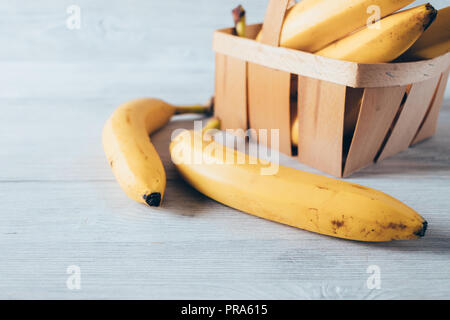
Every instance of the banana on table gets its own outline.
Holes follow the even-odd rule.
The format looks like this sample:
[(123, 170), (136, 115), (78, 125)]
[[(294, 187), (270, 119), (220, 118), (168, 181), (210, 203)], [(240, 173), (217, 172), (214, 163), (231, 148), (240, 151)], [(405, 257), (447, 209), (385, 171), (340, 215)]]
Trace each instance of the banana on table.
[(117, 180), (124, 191), (133, 200), (152, 206), (160, 206), (163, 197), (166, 184), (166, 177), (164, 168), (158, 153), (149, 139), (149, 135), (167, 124), (174, 114), (187, 113), (207, 113), (211, 106), (202, 106), (198, 105), (181, 107), (171, 105), (161, 100), (152, 98), (146, 98), (130, 101), (117, 108), (105, 124), (102, 137), (104, 150), (108, 161)]
[[(341, 238), (364, 241), (383, 241), (413, 239), (424, 236), (428, 223), (411, 208), (397, 200), (381, 192), (359, 185), (281, 166), (275, 174), (261, 175), (267, 165), (250, 156), (219, 144), (203, 132), (185, 131), (178, 135), (170, 145), (171, 158), (184, 179), (200, 192), (223, 204), (260, 217), (310, 231)], [(148, 135), (165, 125), (175, 113), (198, 112), (206, 112), (207, 107), (195, 106), (190, 108), (173, 106), (161, 100), (148, 98), (130, 101), (117, 108), (107, 122), (103, 130), (103, 144), (107, 159), (117, 180), (127, 195), (132, 199), (150, 206), (160, 206), (166, 185), (165, 171), (161, 160)], [(244, 159), (244, 162), (232, 163), (223, 159)], [(209, 124), (206, 128), (218, 127), (218, 121)], [(207, 159), (208, 161), (190, 161), (193, 159)]]
[[(428, 224), (416, 211), (394, 198), (382, 192), (363, 186), (298, 170), (281, 166), (275, 174), (266, 175), (261, 174), (270, 164), (262, 163), (255, 158), (220, 144), (206, 134), (186, 130), (177, 136), (170, 145), (171, 158), (176, 167), (185, 180), (200, 192), (213, 199), (228, 206), (259, 217), (306, 230), (335, 237), (363, 241), (385, 241), (414, 239), (424, 236)], [(245, 161), (235, 161), (238, 159), (245, 159)], [(200, 158), (204, 161), (193, 161)]]

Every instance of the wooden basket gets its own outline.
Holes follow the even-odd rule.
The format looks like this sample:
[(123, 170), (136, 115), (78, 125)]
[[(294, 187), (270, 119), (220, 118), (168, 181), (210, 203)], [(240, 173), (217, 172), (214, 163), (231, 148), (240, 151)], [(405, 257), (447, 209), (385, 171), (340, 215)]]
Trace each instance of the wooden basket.
[[(216, 53), (216, 73), (215, 112), (225, 129), (280, 129), (279, 151), (297, 157), (300, 162), (339, 177), (344, 177), (368, 165), (406, 149), (410, 146), (434, 135), (448, 77), (450, 64), (450, 53), (431, 60), (405, 63), (362, 64), (331, 59), (300, 51), (278, 47), (282, 24), (290, 0), (270, 0), (263, 28), (260, 24), (247, 26), (247, 39), (233, 35), (233, 28), (219, 30), (214, 33), (213, 48)], [(291, 126), (298, 114), (299, 120), (299, 136), (298, 149), (291, 146)], [(261, 43), (253, 40), (262, 28)]]

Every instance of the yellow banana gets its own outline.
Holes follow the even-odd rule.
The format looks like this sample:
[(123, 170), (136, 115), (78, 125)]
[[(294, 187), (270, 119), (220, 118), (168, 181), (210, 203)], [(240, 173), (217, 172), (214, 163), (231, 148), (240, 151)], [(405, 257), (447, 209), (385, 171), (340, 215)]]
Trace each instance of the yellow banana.
[[(381, 192), (359, 185), (281, 166), (275, 175), (260, 175), (268, 164), (258, 164), (258, 159), (223, 146), (200, 132), (184, 131), (171, 142), (170, 148), (172, 160), (184, 179), (200, 192), (217, 201), (231, 207), (259, 217), (318, 233), (341, 238), (363, 241), (384, 241), (414, 239), (424, 236), (428, 223), (414, 210), (401, 202)], [(237, 158), (246, 160), (236, 163)], [(235, 159), (234, 163), (228, 159)]]
[(374, 26), (364, 28), (344, 38), (315, 53), (318, 55), (336, 59), (344, 60), (362, 63), (378, 63), (389, 62), (397, 58), (413, 45), (414, 43), (430, 25), (435, 19), (437, 12), (430, 4), (426, 4), (388, 16), (380, 21), (380, 26), (378, 29)]
[(304, 0), (299, 2), (287, 12), (282, 29), (280, 41), (280, 46), (310, 52), (315, 52), (323, 48), (329, 44), (366, 25), (370, 17), (379, 9), (380, 18), (384, 17), (410, 4), (414, 0), (343, 0), (339, 1), (333, 0)]
[(105, 154), (115, 176), (120, 185), (127, 195), (132, 199), (150, 206), (159, 206), (162, 200), (166, 183), (166, 178), (163, 165), (157, 152), (149, 138), (149, 134), (159, 129), (166, 124), (175, 113), (206, 113), (210, 108), (201, 106), (181, 107), (173, 106), (159, 99), (145, 98), (131, 101), (124, 104), (117, 108), (107, 121), (104, 127), (102, 137)]
[(431, 59), (444, 54), (450, 51), (450, 6), (443, 9), (439, 10), (435, 21), (404, 55), (408, 59), (414, 60), (423, 59)]

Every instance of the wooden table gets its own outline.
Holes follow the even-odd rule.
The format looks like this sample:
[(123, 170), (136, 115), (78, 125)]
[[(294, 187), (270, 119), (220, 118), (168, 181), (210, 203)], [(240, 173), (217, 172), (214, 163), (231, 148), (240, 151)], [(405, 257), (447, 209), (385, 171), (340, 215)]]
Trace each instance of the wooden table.
[[(356, 174), (349, 180), (385, 191), (419, 211), (430, 223), (427, 237), (415, 241), (372, 244), (340, 240), (295, 229), (260, 219), (226, 207), (206, 198), (189, 187), (178, 176), (168, 156), (168, 143), (174, 127), (192, 127), (192, 120), (180, 118), (152, 137), (167, 169), (168, 184), (164, 206), (159, 209), (152, 209), (129, 200), (115, 181), (103, 153), (100, 136), (103, 123), (121, 99), (101, 98), (95, 99), (2, 99), (2, 115), (0, 119), (0, 212), (0, 298), (205, 298), (287, 299), (310, 298), (450, 298), (450, 105), (448, 101), (441, 115), (438, 136), (405, 152)], [(73, 264), (81, 269), (81, 290), (68, 290), (66, 269)], [(365, 271), (373, 264), (381, 269), (381, 289), (368, 290), (366, 282), (370, 274)], [(283, 156), (282, 163), (301, 169), (309, 169)]]

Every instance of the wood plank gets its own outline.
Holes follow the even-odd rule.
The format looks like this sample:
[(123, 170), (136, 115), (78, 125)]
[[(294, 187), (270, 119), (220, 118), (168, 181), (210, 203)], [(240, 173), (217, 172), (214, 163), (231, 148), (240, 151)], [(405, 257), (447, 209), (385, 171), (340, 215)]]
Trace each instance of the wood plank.
[(377, 161), (380, 161), (408, 148), (413, 140), (424, 117), (429, 107), (436, 90), (440, 77), (437, 77), (421, 83), (412, 84), (411, 88), (406, 101), (387, 141)]
[(365, 89), (361, 106), (355, 130), (348, 154), (345, 162), (344, 175), (346, 177), (352, 173), (372, 163), (380, 148), (400, 106), (403, 97), (405, 93), (406, 87), (375, 88)]
[(441, 56), (431, 60), (412, 62), (377, 64), (362, 64), (332, 59), (297, 50), (270, 46), (250, 39), (236, 37), (229, 34), (229, 29), (214, 32), (213, 48), (216, 52), (228, 55), (271, 68), (344, 85), (357, 88), (399, 86), (426, 81), (439, 75), (450, 66), (450, 53)]
[(215, 101), (214, 111), (215, 116), (219, 118), (223, 129), (241, 129), (246, 130), (248, 125), (247, 112), (247, 62), (228, 56), (216, 54), (216, 68)]
[(286, 11), (291, 2), (290, 0), (269, 0), (264, 20), (261, 37), (261, 43), (278, 47), (280, 42), (281, 30), (283, 23)]
[(437, 129), (437, 124), (439, 115), (443, 102), (446, 86), (447, 88), (448, 79), (450, 70), (443, 73), (433, 101), (429, 110), (411, 145), (415, 144), (431, 137), (434, 135)]
[[(248, 63), (248, 107), (250, 128), (257, 130), (263, 129), (268, 130), (267, 135), (267, 142), (269, 146), (286, 154), (290, 155), (292, 151), (291, 144), (291, 136), (290, 127), (291, 123), (290, 102), (290, 95), (291, 75), (285, 72), (271, 69), (256, 64)], [(271, 130), (279, 130), (279, 141), (271, 141)]]
[(299, 134), (298, 155), (299, 161), (312, 167), (339, 177), (342, 175), (342, 154), (344, 123), (345, 105), (346, 87), (341, 85), (300, 76), (299, 79), (298, 102), (299, 128)]

